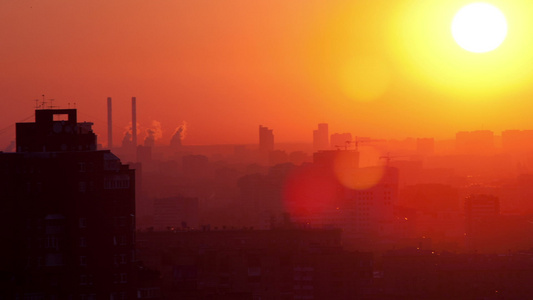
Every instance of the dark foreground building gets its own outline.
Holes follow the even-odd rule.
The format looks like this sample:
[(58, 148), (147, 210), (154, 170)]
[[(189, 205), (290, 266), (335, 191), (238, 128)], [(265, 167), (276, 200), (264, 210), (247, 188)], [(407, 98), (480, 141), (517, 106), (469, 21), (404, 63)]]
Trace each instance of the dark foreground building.
[(92, 123), (76, 121), (76, 109), (44, 109), (35, 111), (36, 123), (18, 123), (16, 127), (17, 153), (0, 153), (0, 236), (2, 243), (0, 250), (0, 299), (136, 299), (134, 263), (134, 251), (135, 179), (134, 172), (109, 151), (96, 151), (96, 137), (91, 128)]
[(261, 299), (277, 300), (308, 299), (371, 299), (373, 272), (373, 253), (343, 250), (341, 242), (341, 229), (280, 229), (264, 230), (242, 229), (219, 229), (213, 230), (205, 226), (202, 230), (193, 230), (157, 232), (137, 232), (138, 257), (148, 267), (159, 271), (161, 275), (161, 293), (168, 299), (244, 299), (248, 300)]

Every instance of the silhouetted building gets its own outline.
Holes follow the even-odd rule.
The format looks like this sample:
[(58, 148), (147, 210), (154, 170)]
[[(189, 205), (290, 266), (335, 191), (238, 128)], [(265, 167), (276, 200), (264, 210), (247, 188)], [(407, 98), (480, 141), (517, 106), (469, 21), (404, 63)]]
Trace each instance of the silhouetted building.
[(92, 127), (93, 123), (87, 122), (77, 123), (76, 109), (57, 109), (55, 110), (35, 110), (35, 123), (16, 123), (16, 142), (17, 152), (44, 152), (67, 151), (79, 151), (96, 150), (96, 136), (92, 131)]
[(269, 152), (274, 150), (274, 139), (273, 130), (268, 128), (261, 125), (259, 127), (259, 150), (262, 152)]
[(530, 152), (533, 148), (533, 130), (506, 130), (502, 132), (502, 147), (504, 151), (508, 152), (519, 153)]
[(494, 149), (494, 135), (492, 131), (486, 130), (479, 130), (470, 132), (464, 131), (456, 133), (456, 149), (457, 153), (462, 154), (491, 154)]
[(152, 151), (153, 147), (144, 145), (146, 146), (139, 145), (136, 150), (137, 162), (146, 163), (148, 163), (152, 161)]
[(355, 150), (324, 150), (313, 153), (313, 163), (320, 167), (330, 168), (341, 167), (344, 169), (351, 169), (353, 170), (359, 168), (359, 152)]
[[(96, 151), (96, 137), (91, 128), (91, 122), (76, 123), (76, 109), (47, 109), (36, 111), (36, 123), (17, 123), (17, 153), (0, 153), (0, 196), (2, 203), (0, 214), (0, 237), (3, 243), (0, 252), (0, 299), (135, 299), (134, 245), (135, 183), (134, 170), (130, 169), (108, 150)], [(59, 121), (53, 119), (64, 114), (68, 117)]]
[(318, 124), (318, 128), (317, 130), (313, 130), (313, 147), (314, 151), (325, 150), (329, 149), (329, 137), (328, 124), (326, 123), (320, 123)]
[(398, 199), (399, 174), (398, 169), (391, 167), (369, 167), (359, 169), (354, 179), (359, 182), (355, 189), (351, 190), (349, 194), (345, 212), (348, 222), (345, 227), (345, 237), (346, 244), (352, 245), (367, 244), (379, 238), (390, 237), (392, 236), (399, 237), (403, 234), (397, 230), (398, 225), (395, 219), (394, 212), (394, 205), (397, 205)]
[(500, 215), (500, 206), (499, 199), (495, 196), (479, 194), (481, 195), (471, 195), (465, 198), (465, 222), (466, 220), (465, 229), (467, 247), (473, 250), (475, 250), (477, 246), (477, 241), (483, 230), (485, 222), (491, 223)]
[[(390, 295), (390, 299), (442, 299), (436, 297), (439, 280), (438, 264), (439, 260), (439, 256), (434, 252), (430, 250), (413, 248), (408, 248), (404, 249), (387, 251), (383, 256), (383, 289), (384, 295)], [(386, 298), (377, 298), (381, 300)]]
[(411, 248), (389, 251), (383, 255), (383, 269), (382, 284), (376, 284), (380, 291), (378, 297), (371, 299), (511, 299), (515, 300), (530, 299), (533, 294), (533, 286), (529, 283), (533, 277), (532, 253), (528, 252), (485, 255), (487, 254), (465, 254), (443, 253), (439, 254), (429, 250)]
[(435, 142), (433, 138), (417, 138), (416, 143), (416, 149), (418, 154), (423, 155), (433, 155), (434, 153), (434, 146)]
[(221, 229), (215, 230), (206, 226), (203, 231), (138, 232), (139, 257), (150, 267), (161, 271), (163, 292), (168, 299), (335, 299), (360, 299), (369, 294), (372, 287), (373, 254), (365, 252), (350, 252), (342, 249), (339, 230), (291, 229), (258, 230), (244, 229)]
[(208, 177), (208, 174), (210, 174), (209, 164), (209, 160), (207, 156), (201, 155), (187, 155), (182, 157), (183, 172), (185, 177), (199, 179)]
[(352, 137), (351, 133), (335, 133), (331, 135), (330, 140), (331, 148), (334, 149), (334, 148), (341, 149), (346, 149), (351, 146), (350, 145), (352, 141)]
[(199, 207), (198, 198), (182, 197), (171, 197), (169, 198), (156, 198), (154, 202), (154, 229), (159, 231), (181, 229), (195, 229), (199, 227)]
[(281, 150), (274, 150), (269, 153), (269, 165), (274, 165), (287, 163), (289, 159), (288, 156), (288, 155), (285, 151)]
[(294, 165), (287, 163), (270, 167), (267, 174), (252, 173), (241, 177), (238, 181), (238, 186), (240, 190), (239, 204), (236, 209), (234, 219), (239, 220), (245, 224), (250, 224), (257, 229), (266, 229), (271, 228), (272, 224), (276, 220), (281, 220), (280, 216), (286, 211), (282, 199), (282, 192), (288, 175), (294, 169)]

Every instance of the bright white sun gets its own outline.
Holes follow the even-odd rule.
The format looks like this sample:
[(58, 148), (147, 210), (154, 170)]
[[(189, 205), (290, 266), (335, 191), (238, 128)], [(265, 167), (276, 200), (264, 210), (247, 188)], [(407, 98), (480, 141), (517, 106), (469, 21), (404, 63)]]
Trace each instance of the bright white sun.
[(477, 53), (481, 53), (491, 51), (497, 48), (504, 40), (507, 34), (507, 23), (504, 14), (496, 7), (487, 3), (478, 2), (467, 5), (460, 9), (453, 18), (451, 29), (453, 37), (459, 46), (468, 51)]

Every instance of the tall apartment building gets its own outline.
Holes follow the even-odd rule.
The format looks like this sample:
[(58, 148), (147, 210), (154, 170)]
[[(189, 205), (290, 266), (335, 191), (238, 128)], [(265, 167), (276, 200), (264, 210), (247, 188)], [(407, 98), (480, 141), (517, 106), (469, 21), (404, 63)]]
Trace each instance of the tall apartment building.
[(0, 299), (136, 299), (134, 262), (135, 206), (135, 171), (121, 163), (120, 159), (108, 150), (96, 151), (96, 137), (89, 122), (77, 122), (76, 109), (42, 109), (35, 111), (35, 123), (16, 123), (17, 153), (0, 153), (0, 197), (2, 201), (0, 212), (0, 236), (2, 243), (0, 254)]
[(328, 124), (326, 123), (320, 123), (317, 130), (313, 130), (313, 145), (314, 151), (323, 150), (328, 150), (329, 148), (329, 135)]
[(261, 125), (259, 127), (259, 150), (262, 152), (269, 152), (274, 150), (274, 139), (273, 130), (268, 128)]
[(465, 198), (465, 231), (466, 245), (469, 250), (475, 250), (479, 245), (479, 238), (483, 235), (486, 228), (486, 224), (494, 221), (500, 214), (500, 205), (499, 198), (495, 196), (482, 194), (474, 194)]

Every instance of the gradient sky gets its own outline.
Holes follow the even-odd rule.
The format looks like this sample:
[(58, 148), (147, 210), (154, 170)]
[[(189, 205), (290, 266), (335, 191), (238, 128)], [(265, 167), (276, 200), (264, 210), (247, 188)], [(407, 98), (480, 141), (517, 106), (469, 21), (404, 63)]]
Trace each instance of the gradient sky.
[[(533, 129), (531, 114), (533, 94), (533, 6), (524, 0), (488, 1), (502, 8), (509, 24), (509, 35), (500, 48), (485, 54), (468, 53), (455, 44), (450, 32), (450, 24), (454, 14), (460, 7), (473, 1), (447, 0), (394, 0), (350, 1), (276, 0), (270, 1), (226, 0), (124, 0), (102, 1), (19, 0), (0, 2), (0, 111), (0, 149), (14, 139), (14, 124), (32, 115), (37, 98), (55, 99), (54, 104), (64, 108), (76, 103), (80, 120), (92, 121), (100, 142), (106, 144), (106, 97), (112, 97), (114, 102), (114, 141), (118, 146), (131, 117), (130, 98), (137, 96), (139, 127), (146, 129), (156, 120), (161, 123), (162, 135), (159, 144), (167, 144), (174, 130), (185, 121), (189, 125), (184, 144), (255, 143), (258, 139), (258, 124), (274, 129), (276, 142), (310, 142), (317, 123), (330, 123), (330, 132), (349, 132), (354, 135), (388, 138), (421, 137), (451, 138), (459, 130), (489, 129), (497, 132), (508, 129)], [(145, 137), (141, 130), (139, 140)]]

